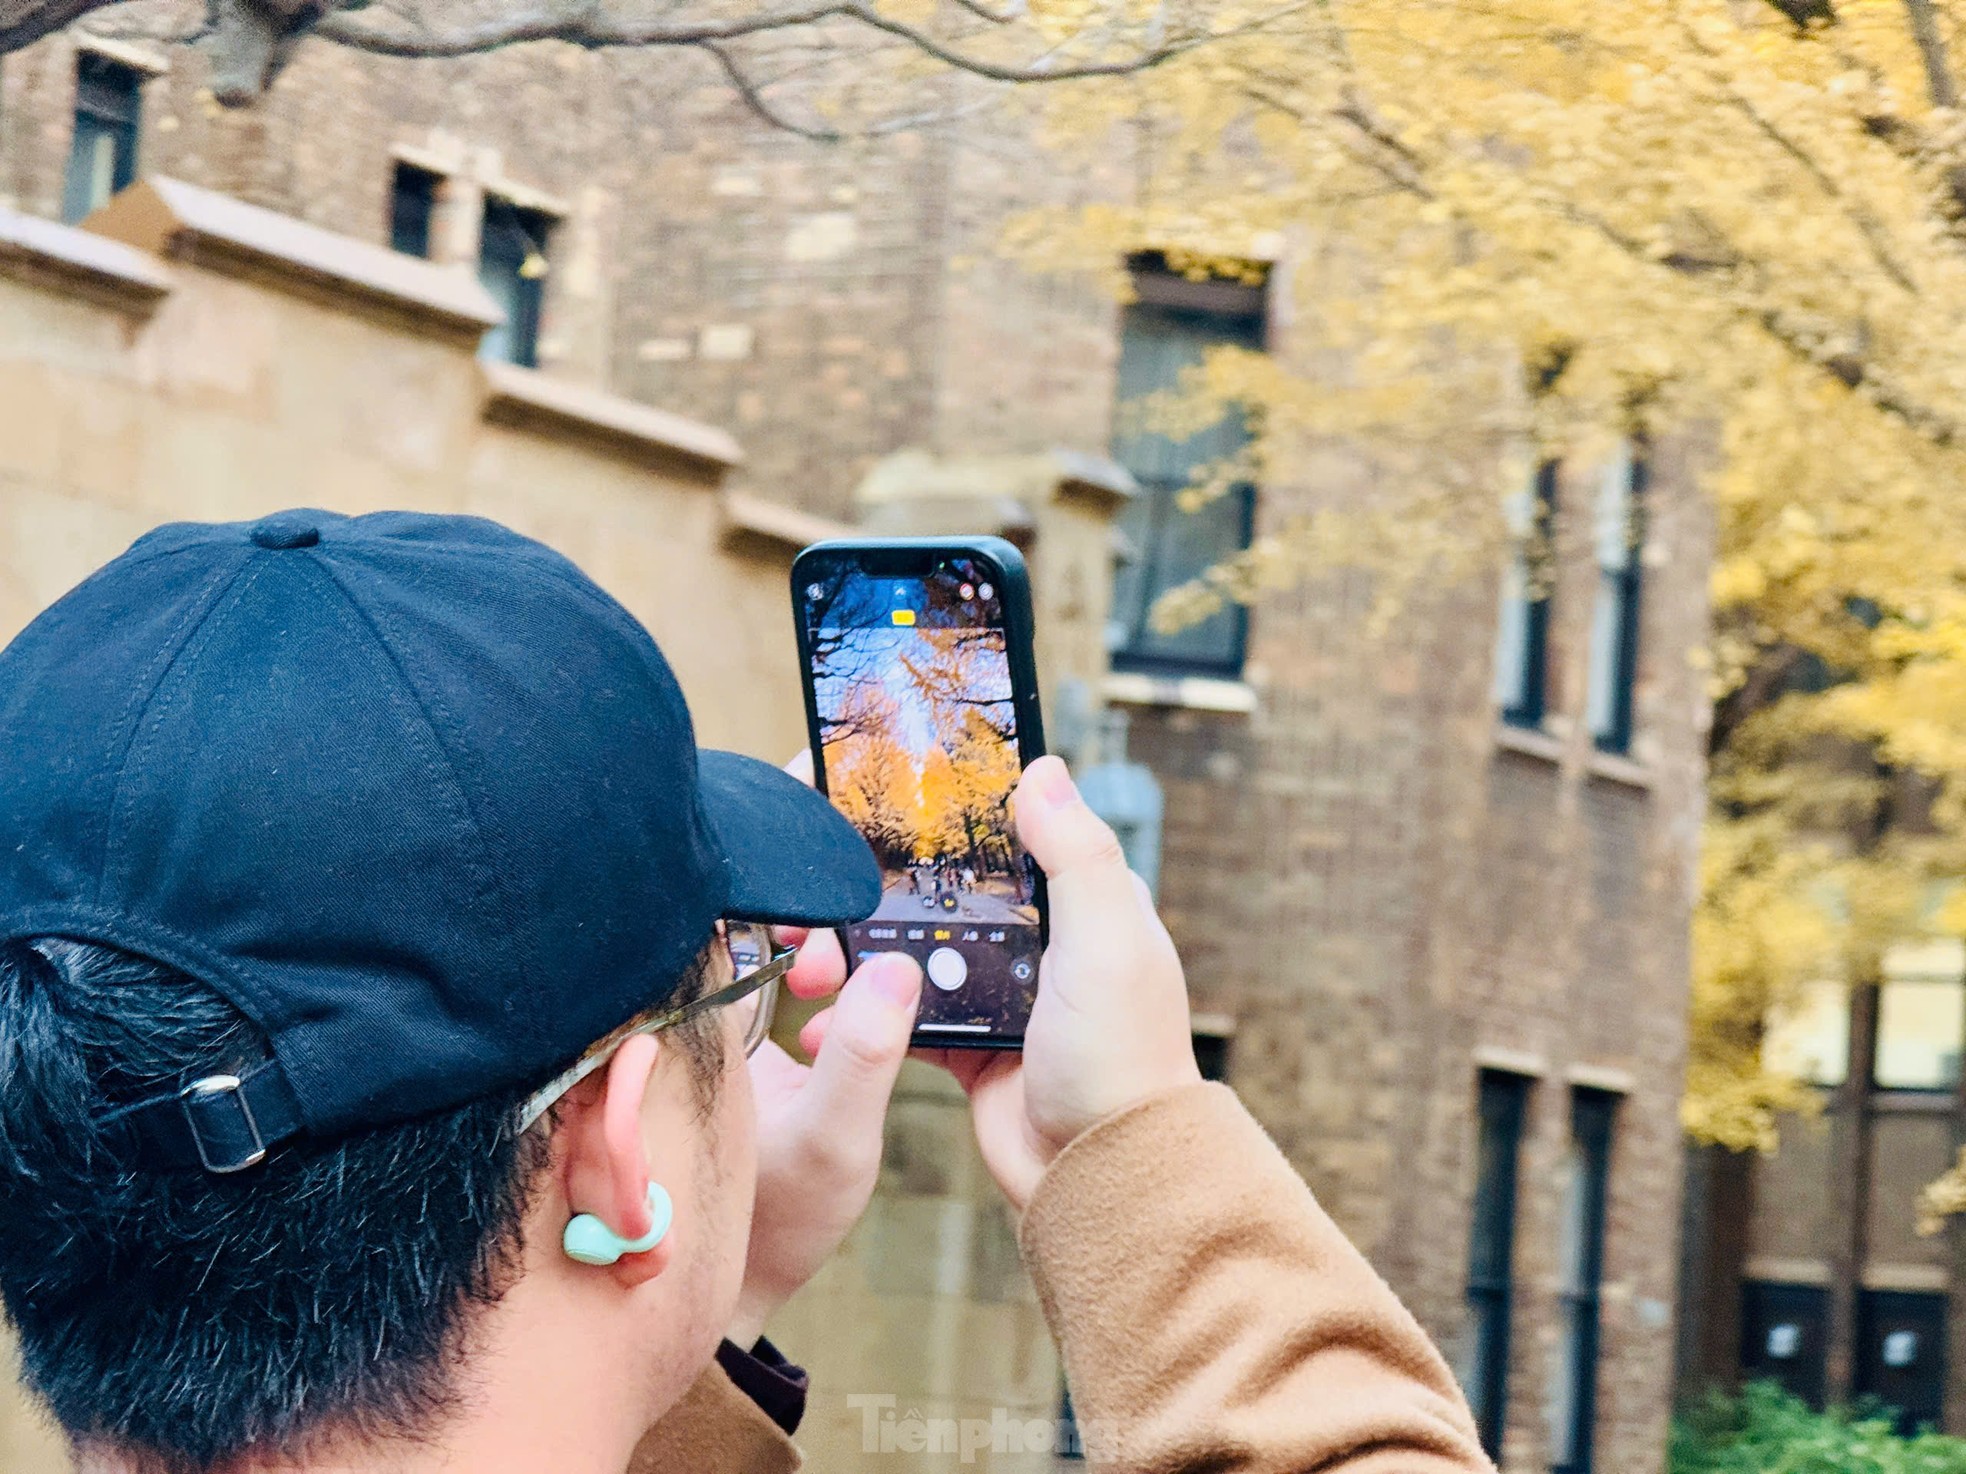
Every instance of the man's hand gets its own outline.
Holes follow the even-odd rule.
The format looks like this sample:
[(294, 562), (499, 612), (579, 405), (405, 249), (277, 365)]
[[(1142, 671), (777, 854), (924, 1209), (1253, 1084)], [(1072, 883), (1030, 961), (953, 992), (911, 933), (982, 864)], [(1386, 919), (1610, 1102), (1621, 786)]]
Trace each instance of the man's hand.
[[(758, 1184), (744, 1283), (727, 1339), (747, 1349), (756, 1342), (770, 1316), (833, 1255), (866, 1208), (879, 1170), (886, 1108), (912, 1031), (921, 985), (921, 971), (913, 960), (896, 954), (871, 959), (847, 979), (844, 957), (834, 932), (779, 929), (778, 940), (800, 946), (800, 956), (786, 980), (787, 989), (802, 999), (838, 998), (801, 1040), (816, 1059), (811, 1066), (799, 1064), (775, 1043), (767, 1040), (749, 1060), (758, 1116)], [(803, 754), (787, 770), (810, 781), (810, 765)]]
[(1201, 1078), (1194, 1057), (1182, 967), (1143, 883), (1128, 870), (1116, 835), (1084, 804), (1061, 759), (1045, 756), (1029, 766), (1013, 797), (1019, 837), (1048, 877), (1050, 940), (1040, 968), (1039, 990), (1021, 1055), (942, 1050), (922, 1052), (951, 1070), (971, 1097), (976, 1134), (986, 1163), (1017, 1211), (1022, 1212), (1048, 1163), (1085, 1129), (1141, 1100)]

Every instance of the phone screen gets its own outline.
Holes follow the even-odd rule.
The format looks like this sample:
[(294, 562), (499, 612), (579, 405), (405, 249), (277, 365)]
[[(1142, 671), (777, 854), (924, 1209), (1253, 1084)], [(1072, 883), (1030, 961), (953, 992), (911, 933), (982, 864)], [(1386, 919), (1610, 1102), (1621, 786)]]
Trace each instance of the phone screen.
[(1035, 996), (1042, 945), (1035, 871), (1013, 833), (1009, 800), (1022, 768), (1002, 596), (987, 562), (951, 556), (920, 576), (881, 576), (853, 566), (821, 565), (801, 590), (824, 784), (831, 800), (868, 840), (882, 868), (883, 896), (873, 917), (846, 930), (855, 963), (877, 952), (903, 951), (917, 958), (926, 973), (917, 1036), (1022, 1038)]

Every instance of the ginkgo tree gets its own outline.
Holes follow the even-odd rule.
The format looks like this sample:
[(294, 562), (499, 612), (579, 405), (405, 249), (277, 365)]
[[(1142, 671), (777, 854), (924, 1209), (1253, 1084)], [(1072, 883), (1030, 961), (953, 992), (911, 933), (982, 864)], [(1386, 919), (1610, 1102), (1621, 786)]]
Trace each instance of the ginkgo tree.
[(1382, 467), (1369, 504), (1309, 511), (1163, 603), (1160, 619), (1174, 625), (1344, 562), (1377, 564), (1394, 593), (1417, 575), (1465, 572), (1494, 553), (1501, 498), (1543, 456), (1596, 456), (1619, 436), (1701, 443), (1716, 531), (1712, 814), (1698, 914), (1687, 1123), (1698, 1137), (1740, 1147), (1769, 1144), (1780, 1112), (1812, 1097), (1766, 1064), (1761, 1044), (1768, 1013), (1811, 977), (1874, 983), (1892, 938), (1966, 918), (1932, 904), (1936, 886), (1966, 870), (1966, 248), (1966, 131), (1953, 67), (1961, 10), (1932, 0), (1596, 0), (1355, 0), (1316, 6), (1123, 83), (1089, 83), (1050, 105), (1057, 134), (1083, 142), (1126, 123), (1154, 140), (1152, 185), (1138, 202), (1024, 221), (1016, 245), (1091, 266), (1148, 243), (1177, 243), (1177, 265), (1230, 272), (1266, 238), (1292, 238), (1320, 269), (1299, 271), (1290, 355), (1217, 350), (1165, 418), (1198, 426), (1231, 401), (1255, 407), (1261, 431), (1237, 465), (1218, 468), (1189, 491), (1196, 502), (1245, 475), (1286, 482), (1303, 447), (1336, 439), (1371, 445)]
[[(1351, 0), (1305, 7), (1124, 80), (1089, 80), (1043, 99), (1058, 146), (1088, 148), (1124, 129), (1148, 154), (1138, 199), (1027, 218), (1011, 240), (1034, 261), (1097, 269), (1153, 245), (1193, 272), (1236, 272), (1275, 239), (1293, 243), (1293, 344), (1283, 356), (1217, 349), (1177, 401), (1157, 407), (1168, 429), (1197, 428), (1238, 402), (1260, 429), (1236, 463), (1213, 468), (1187, 494), (1199, 503), (1242, 478), (1289, 484), (1307, 446), (1369, 445), (1380, 470), (1367, 501), (1311, 509), (1164, 601), (1157, 617), (1172, 626), (1347, 562), (1376, 568), (1390, 608), (1413, 582), (1489, 567), (1503, 534), (1502, 499), (1544, 457), (1595, 458), (1621, 437), (1702, 444), (1715, 531), (1711, 820), (1698, 906), (1686, 1123), (1696, 1136), (1735, 1147), (1768, 1146), (1782, 1110), (1808, 1106), (1814, 1095), (1767, 1065), (1762, 1045), (1768, 1015), (1814, 977), (1874, 984), (1892, 939), (1966, 918), (1931, 902), (1966, 867), (1966, 311), (1966, 129), (1954, 71), (1962, 7), (1925, 0)], [(1249, 11), (1222, 8), (1210, 25), (1234, 33)], [(1067, 35), (1083, 10), (1060, 6), (1049, 23)]]

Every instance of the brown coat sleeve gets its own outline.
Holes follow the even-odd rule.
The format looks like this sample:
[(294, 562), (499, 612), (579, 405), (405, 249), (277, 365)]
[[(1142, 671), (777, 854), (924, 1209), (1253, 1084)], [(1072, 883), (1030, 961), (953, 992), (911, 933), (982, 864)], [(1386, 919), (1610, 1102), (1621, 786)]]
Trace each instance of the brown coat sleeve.
[(1056, 1159), (1039, 1184), (1019, 1233), (1049, 1323), (1060, 1341), (1089, 1459), (1136, 1474), (1234, 1470), (1257, 1474), (1483, 1474), (1490, 1470), (1463, 1399), (1441, 1355), (1229, 1090), (1211, 1083), (1159, 1095), (1088, 1131)]
[(789, 1437), (713, 1361), (679, 1402), (641, 1439), (624, 1474), (712, 1474), (717, 1471), (746, 1474), (792, 1474), (801, 1467), (801, 1456)]

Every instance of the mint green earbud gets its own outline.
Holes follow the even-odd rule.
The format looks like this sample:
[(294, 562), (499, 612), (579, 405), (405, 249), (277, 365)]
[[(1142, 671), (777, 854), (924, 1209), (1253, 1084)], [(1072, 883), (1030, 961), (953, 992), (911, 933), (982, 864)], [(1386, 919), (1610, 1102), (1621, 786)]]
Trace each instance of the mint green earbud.
[(647, 1199), (653, 1222), (649, 1232), (636, 1240), (625, 1239), (594, 1214), (579, 1214), (568, 1223), (563, 1233), (563, 1250), (567, 1257), (579, 1263), (597, 1266), (613, 1265), (626, 1255), (649, 1251), (662, 1240), (671, 1225), (673, 1206), (669, 1194), (658, 1184), (650, 1183)]

